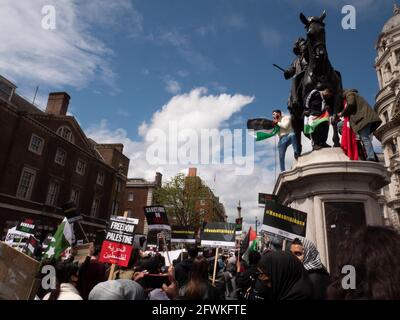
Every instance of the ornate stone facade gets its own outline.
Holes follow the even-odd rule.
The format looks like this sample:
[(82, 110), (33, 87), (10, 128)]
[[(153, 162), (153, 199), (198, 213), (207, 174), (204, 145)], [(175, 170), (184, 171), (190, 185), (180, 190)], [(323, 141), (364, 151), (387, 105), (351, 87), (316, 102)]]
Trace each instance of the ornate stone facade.
[(391, 182), (388, 189), (385, 193), (387, 208), (385, 215), (386, 222), (398, 229), (400, 229), (399, 217), (400, 213), (400, 156), (399, 152), (400, 144), (400, 6), (394, 4), (393, 16), (386, 22), (378, 39), (376, 46), (378, 54), (375, 63), (375, 67), (377, 74), (380, 89), (376, 96), (376, 100), (375, 109), (383, 122), (379, 129), (375, 132), (375, 136), (381, 142), (384, 155), (385, 164), (391, 175)]

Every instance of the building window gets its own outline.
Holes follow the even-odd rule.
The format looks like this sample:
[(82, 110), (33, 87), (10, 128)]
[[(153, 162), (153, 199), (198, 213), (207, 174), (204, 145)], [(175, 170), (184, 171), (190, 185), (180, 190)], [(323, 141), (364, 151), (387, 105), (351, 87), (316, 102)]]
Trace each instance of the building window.
[(204, 199), (201, 199), (200, 201), (200, 205), (204, 206), (206, 202)]
[(74, 201), (77, 206), (79, 202), (79, 200), (80, 193), (79, 189), (75, 188), (72, 188), (70, 197), (70, 201)]
[(76, 168), (76, 172), (79, 174), (84, 175), (85, 171), (86, 163), (82, 160), (78, 160)]
[(14, 87), (11, 86), (4, 82), (0, 80), (0, 96), (6, 99), (7, 100), (11, 100), (11, 97), (14, 91)]
[(200, 215), (204, 215), (205, 213), (205, 209), (200, 209), (199, 211)]
[(93, 201), (91, 209), (91, 216), (97, 217), (95, 216), (97, 216), (100, 204), (100, 200), (99, 198), (95, 198)]
[(29, 147), (29, 151), (30, 151), (39, 155), (43, 154), (42, 153), (43, 148), (44, 144), (44, 139), (43, 139), (38, 136), (34, 134), (32, 134)]
[(46, 204), (49, 205), (54, 206), (56, 205), (60, 187), (59, 183), (55, 181), (51, 181), (49, 185), (48, 191), (46, 199)]
[(57, 163), (63, 166), (65, 165), (66, 157), (67, 153), (63, 149), (59, 148), (58, 147), (56, 153), (54, 162)]
[(128, 209), (127, 212), (128, 217), (132, 217), (132, 212), (133, 214), (132, 209)]
[(121, 192), (122, 184), (122, 183), (118, 180), (117, 179), (115, 189), (117, 192)]
[(65, 126), (63, 126), (57, 129), (57, 134), (64, 138), (65, 139), (73, 143), (74, 142), (74, 138), (71, 129)]
[(20, 198), (26, 199), (30, 199), (36, 175), (36, 171), (28, 168), (24, 168), (22, 171), (18, 188), (16, 196)]
[(119, 204), (115, 199), (112, 204), (112, 215), (116, 215), (118, 214)]
[(103, 186), (104, 184), (105, 177), (104, 172), (99, 172), (97, 176), (97, 184)]
[(129, 192), (128, 195), (128, 201), (133, 201), (134, 200), (134, 196), (133, 192)]

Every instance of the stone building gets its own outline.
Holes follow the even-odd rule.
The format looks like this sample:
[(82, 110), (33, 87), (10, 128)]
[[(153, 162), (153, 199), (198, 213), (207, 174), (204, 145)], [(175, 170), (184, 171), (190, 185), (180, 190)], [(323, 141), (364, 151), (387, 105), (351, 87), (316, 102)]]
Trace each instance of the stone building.
[(87, 137), (74, 117), (67, 114), (70, 97), (66, 92), (50, 93), (45, 111), (43, 111), (16, 92), (16, 86), (0, 75), (0, 238), (4, 237), (6, 231), (24, 218), (32, 218), (36, 220), (42, 237), (48, 232), (54, 232), (63, 217), (60, 213), (59, 207), (70, 200), (75, 201), (84, 218), (82, 225), (89, 237), (93, 238), (97, 230), (104, 228), (110, 214), (122, 214), (121, 204), (130, 160), (123, 154), (123, 144), (99, 144)]
[(383, 123), (374, 134), (382, 144), (385, 164), (391, 175), (391, 182), (385, 191), (386, 203), (384, 214), (386, 223), (400, 229), (399, 219), (400, 209), (400, 158), (399, 154), (400, 138), (400, 6), (394, 5), (393, 15), (385, 24), (379, 36), (376, 46), (378, 56), (375, 61), (375, 67), (377, 74), (379, 86), (379, 91), (376, 96), (376, 100), (375, 109), (379, 115)]

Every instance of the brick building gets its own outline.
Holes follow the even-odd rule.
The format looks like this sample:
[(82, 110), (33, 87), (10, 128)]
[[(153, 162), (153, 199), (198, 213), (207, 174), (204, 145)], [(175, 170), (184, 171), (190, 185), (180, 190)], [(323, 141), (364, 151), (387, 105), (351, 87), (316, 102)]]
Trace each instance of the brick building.
[[(196, 213), (203, 217), (203, 220), (207, 222), (226, 222), (227, 218), (224, 206), (219, 200), (219, 197), (215, 196), (213, 192), (209, 187), (204, 184), (202, 180), (197, 174), (197, 168), (189, 168), (188, 174), (186, 178), (186, 187), (198, 188), (201, 186), (202, 190), (199, 196), (195, 201), (194, 209)], [(187, 182), (190, 181), (190, 183)]]
[(122, 202), (129, 164), (129, 159), (123, 154), (123, 144), (99, 144), (86, 137), (75, 118), (67, 115), (70, 96), (64, 92), (50, 93), (46, 110), (41, 110), (21, 96), (16, 93), (16, 86), (0, 75), (0, 238), (4, 237), (6, 231), (20, 220), (26, 217), (37, 219), (42, 237), (48, 231), (53, 232), (63, 217), (59, 213), (58, 208), (70, 199), (75, 201), (84, 218), (82, 225), (88, 235), (92, 237), (99, 228), (104, 228), (110, 214), (122, 214)]
[(147, 226), (144, 211), (145, 206), (153, 205), (153, 193), (156, 188), (161, 187), (162, 181), (162, 174), (157, 172), (155, 178), (153, 182), (146, 181), (145, 179), (137, 178), (128, 179), (125, 190), (123, 198), (123, 210), (128, 212), (128, 217), (136, 218), (139, 219), (139, 223), (136, 227), (135, 232), (137, 234), (147, 234)]

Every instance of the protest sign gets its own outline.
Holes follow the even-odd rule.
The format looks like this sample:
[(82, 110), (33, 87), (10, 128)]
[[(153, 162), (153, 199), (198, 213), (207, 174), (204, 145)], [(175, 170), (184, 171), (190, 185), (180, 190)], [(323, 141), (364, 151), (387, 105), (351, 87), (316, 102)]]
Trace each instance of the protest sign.
[(125, 267), (128, 265), (132, 250), (134, 242), (134, 230), (135, 226), (138, 222), (138, 219), (128, 218), (116, 216), (111, 216), (105, 237), (100, 254), (99, 261), (101, 262), (115, 264)]
[(32, 234), (34, 233), (36, 226), (36, 224), (33, 219), (29, 218), (27, 218), (20, 222), (19, 222), (17, 226), (16, 225), (16, 230), (22, 232)]
[(235, 235), (237, 236), (241, 236), (242, 234), (242, 226), (243, 218), (236, 218), (235, 223)]
[(74, 262), (76, 262), (79, 264), (83, 263), (87, 257), (91, 255), (91, 248), (95, 245), (92, 243), (88, 243), (84, 244), (77, 245), (74, 247), (75, 251)]
[(35, 292), (34, 287), (37, 284), (36, 277), (39, 267), (39, 262), (19, 251), (15, 249), (3, 242), (0, 242), (0, 291), (1, 299), (6, 300), (27, 300), (32, 298), (32, 292)]
[(22, 250), (22, 252), (28, 255), (29, 256), (33, 257), (37, 248), (39, 247), (39, 240), (37, 239), (32, 235), (31, 235), (27, 242)]
[(233, 223), (215, 222), (207, 223), (201, 233), (201, 246), (214, 247), (218, 248), (227, 247), (235, 247), (235, 224)]
[(170, 251), (160, 252), (160, 254), (164, 257), (166, 266), (169, 267), (174, 260), (178, 260), (181, 255), (184, 251), (184, 249), (177, 249), (179, 250), (174, 250)]
[(172, 226), (171, 237), (171, 242), (174, 243), (186, 243), (195, 244), (196, 240), (195, 239), (195, 229), (190, 227), (178, 226)]
[(263, 224), (261, 230), (265, 232), (270, 235), (292, 240), (300, 236), (305, 237), (307, 217), (307, 213), (282, 205), (273, 201), (267, 201), (266, 204), (264, 213)]
[(167, 214), (163, 206), (148, 206), (144, 208), (145, 214), (148, 226), (147, 245), (148, 247), (157, 246), (159, 245), (159, 234), (163, 234), (166, 243), (169, 249), (170, 248), (171, 236), (171, 227), (169, 224)]
[(24, 232), (16, 230), (16, 227), (12, 227), (14, 228), (9, 229), (6, 236), (5, 241), (7, 244), (13, 247), (21, 249), (24, 247), (28, 239), (30, 238), (31, 234), (29, 233)]
[(278, 201), (278, 197), (276, 195), (263, 193), (259, 193), (258, 196), (258, 203), (261, 205), (265, 205), (267, 201), (273, 201), (277, 202)]

